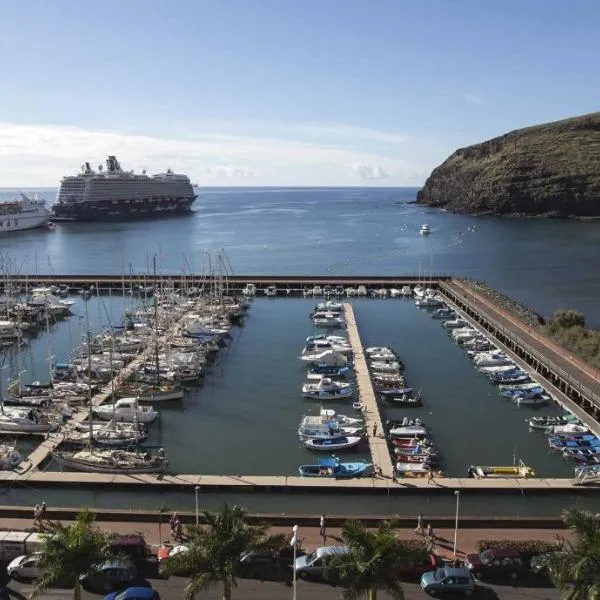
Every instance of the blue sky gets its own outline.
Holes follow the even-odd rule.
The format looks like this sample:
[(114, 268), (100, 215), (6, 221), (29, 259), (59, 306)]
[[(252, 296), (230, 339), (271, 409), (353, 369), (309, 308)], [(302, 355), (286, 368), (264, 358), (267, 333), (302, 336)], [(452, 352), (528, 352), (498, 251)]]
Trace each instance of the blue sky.
[(64, 173), (77, 171), (84, 159), (97, 165), (109, 152), (118, 154), (125, 168), (161, 170), (169, 166), (206, 185), (417, 185), (455, 149), (523, 126), (598, 110), (600, 98), (597, 58), (600, 54), (600, 2), (588, 0), (106, 0), (92, 3), (86, 0), (0, 0), (0, 186), (55, 186)]

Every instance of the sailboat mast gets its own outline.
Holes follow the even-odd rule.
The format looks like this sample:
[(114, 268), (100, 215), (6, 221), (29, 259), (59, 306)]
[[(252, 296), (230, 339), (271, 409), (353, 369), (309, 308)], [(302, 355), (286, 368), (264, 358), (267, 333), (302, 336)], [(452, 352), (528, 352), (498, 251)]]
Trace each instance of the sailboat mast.
[[(159, 342), (158, 338), (159, 332), (158, 313), (157, 298), (157, 292), (156, 287), (153, 296), (154, 314), (154, 326), (155, 348), (155, 358), (156, 380), (156, 386), (158, 387), (160, 383), (159, 360)], [(157, 285), (156, 256), (154, 254), (153, 261), (153, 273), (154, 285)]]
[(87, 383), (88, 387), (88, 407), (89, 411), (88, 415), (89, 429), (89, 446), (91, 452), (93, 440), (93, 416), (92, 393), (91, 379), (92, 371), (91, 348), (91, 331), (87, 303), (84, 303), (85, 309), (86, 324), (87, 328), (86, 332), (87, 354), (87, 361), (88, 379)]

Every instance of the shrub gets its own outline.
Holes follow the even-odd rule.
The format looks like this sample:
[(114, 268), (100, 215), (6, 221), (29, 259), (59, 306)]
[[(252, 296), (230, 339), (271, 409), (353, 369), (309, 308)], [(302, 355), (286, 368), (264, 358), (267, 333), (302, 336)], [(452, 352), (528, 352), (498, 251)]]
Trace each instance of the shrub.
[(556, 544), (550, 542), (535, 540), (479, 540), (476, 545), (478, 553), (490, 549), (505, 550), (516, 551), (525, 555), (536, 555), (556, 551)]

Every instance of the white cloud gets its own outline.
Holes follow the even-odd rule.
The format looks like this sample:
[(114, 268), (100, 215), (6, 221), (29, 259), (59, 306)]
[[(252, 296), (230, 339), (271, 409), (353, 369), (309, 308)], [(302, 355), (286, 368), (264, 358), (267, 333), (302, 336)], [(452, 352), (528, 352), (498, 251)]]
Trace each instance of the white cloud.
[(364, 180), (380, 180), (389, 179), (390, 175), (384, 168), (379, 165), (372, 165), (364, 162), (362, 163), (355, 163), (350, 166), (355, 177)]
[(94, 167), (109, 154), (117, 154), (124, 169), (146, 170), (151, 173), (170, 167), (176, 171), (188, 174), (195, 183), (215, 185), (355, 185), (357, 176), (366, 184), (385, 181), (386, 185), (420, 185), (431, 169), (445, 157), (446, 151), (397, 133), (339, 124), (193, 124), (173, 126), (167, 135), (146, 135), (45, 124), (28, 125), (0, 122), (0, 187), (57, 186), (63, 175), (77, 172), (81, 164), (87, 159)]

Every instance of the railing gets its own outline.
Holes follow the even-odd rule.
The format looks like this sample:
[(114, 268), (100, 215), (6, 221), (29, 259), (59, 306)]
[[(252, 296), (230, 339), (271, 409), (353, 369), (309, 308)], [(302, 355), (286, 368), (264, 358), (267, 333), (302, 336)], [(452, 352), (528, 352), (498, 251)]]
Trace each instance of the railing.
[(463, 294), (454, 288), (450, 288), (444, 283), (440, 281), (440, 287), (446, 294), (461, 299), (469, 308), (473, 313), (477, 314), (479, 318), (489, 323), (504, 336), (509, 339), (532, 357), (536, 359), (538, 363), (542, 364), (551, 371), (558, 375), (576, 391), (595, 405), (596, 409), (600, 409), (600, 396), (576, 379), (569, 373), (557, 365), (547, 357), (539, 352), (531, 346), (522, 338), (510, 330), (496, 322), (488, 315), (478, 311), (468, 299), (467, 294), (477, 298), (475, 294), (467, 290), (462, 289)]

